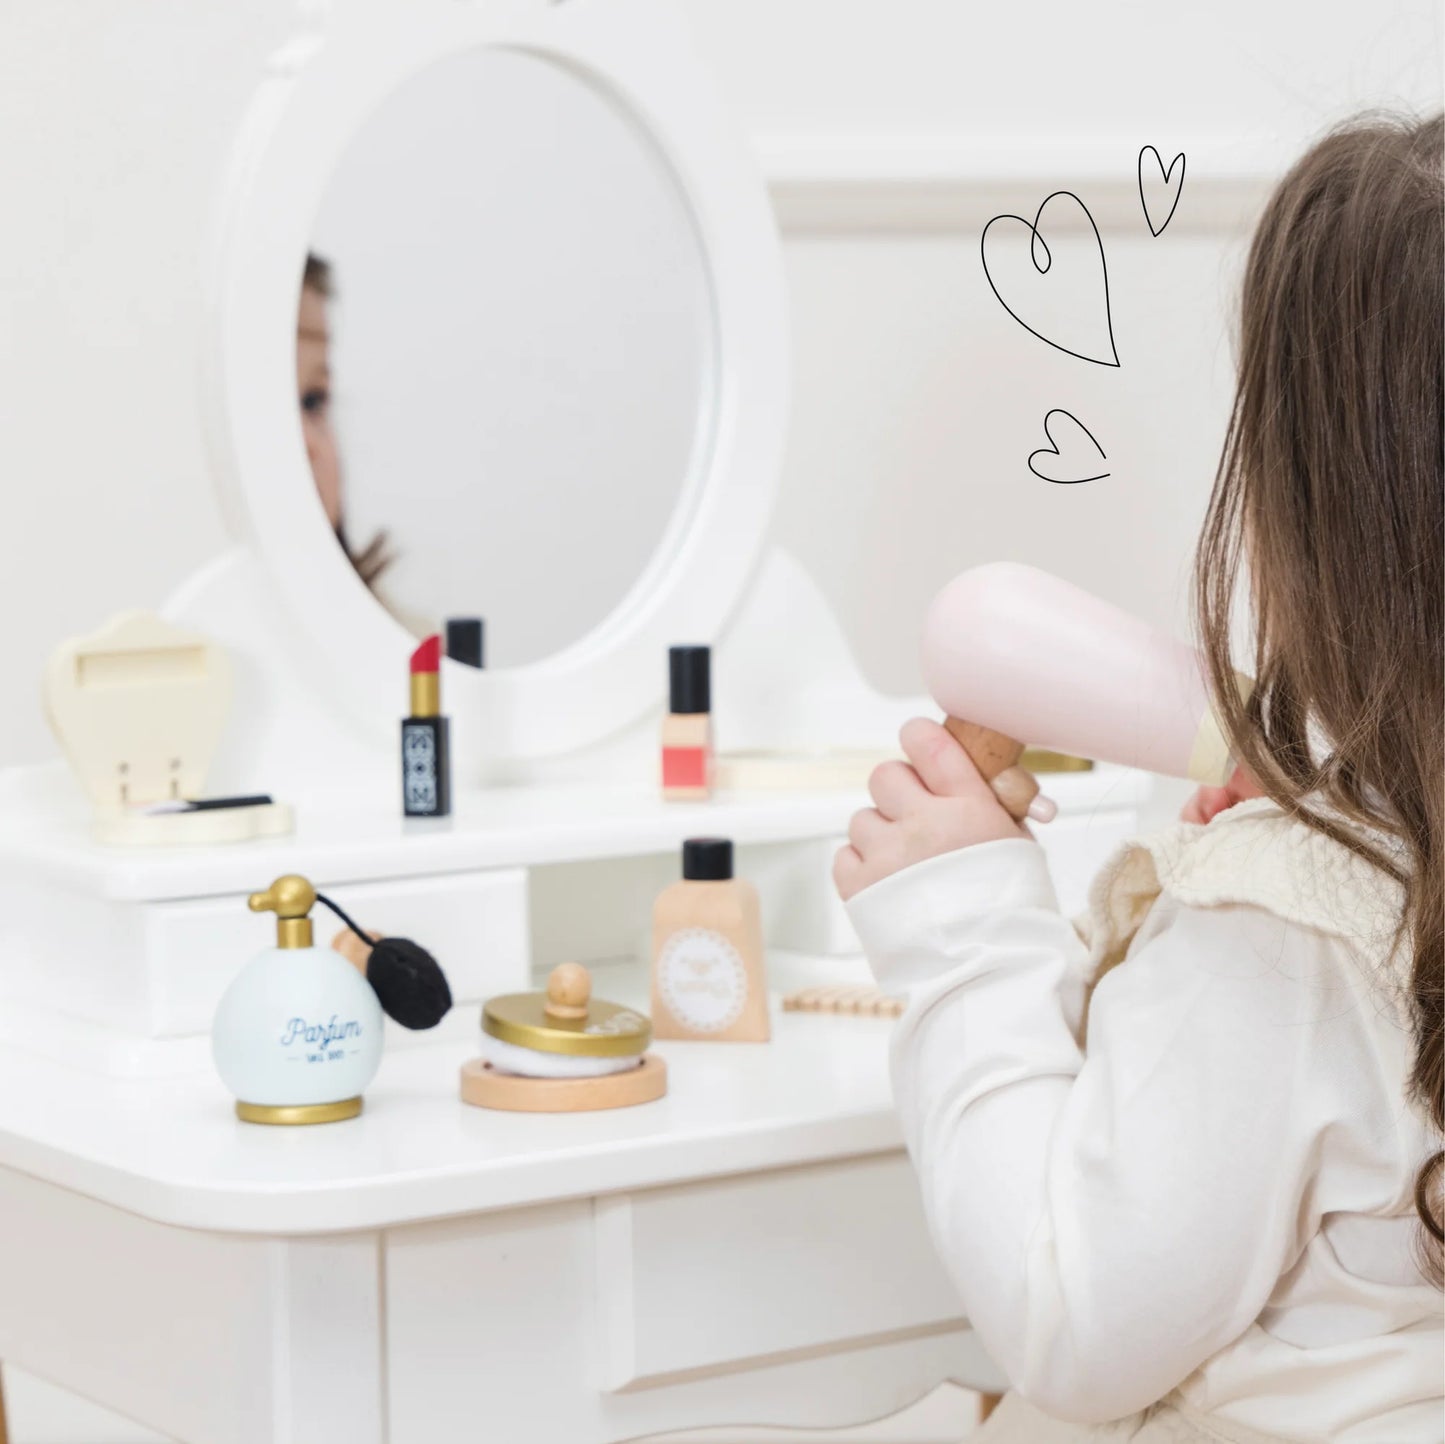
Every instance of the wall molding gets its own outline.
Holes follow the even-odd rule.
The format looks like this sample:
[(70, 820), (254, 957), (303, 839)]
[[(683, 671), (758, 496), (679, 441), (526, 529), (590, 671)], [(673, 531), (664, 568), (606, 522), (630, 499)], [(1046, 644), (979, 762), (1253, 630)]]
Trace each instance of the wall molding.
[(1101, 228), (1134, 224), (1140, 217), (1136, 161), (1141, 144), (1157, 143), (1167, 162), (1180, 149), (1186, 153), (1185, 191), (1169, 229), (1176, 232), (1241, 233), (1249, 230), (1266, 195), (1287, 162), (1275, 148), (1239, 138), (1206, 137), (1172, 142), (1107, 138), (995, 140), (936, 136), (890, 138), (764, 134), (753, 140), (781, 228), (790, 234), (949, 233), (979, 230), (995, 214), (1014, 213), (1031, 218), (1050, 191), (1067, 188), (1080, 196)]

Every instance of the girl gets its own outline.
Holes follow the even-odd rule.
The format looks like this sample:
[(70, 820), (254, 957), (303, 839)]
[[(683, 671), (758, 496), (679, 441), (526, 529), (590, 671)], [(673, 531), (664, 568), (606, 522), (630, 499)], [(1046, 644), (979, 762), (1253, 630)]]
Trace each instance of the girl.
[(319, 499), (340, 546), (361, 581), (394, 619), (416, 638), (424, 638), (437, 630), (436, 624), (401, 605), (390, 595), (381, 578), (395, 560), (386, 530), (377, 531), (363, 548), (355, 549), (350, 542), (346, 521), (345, 491), (338, 442), (332, 416), (329, 309), (334, 293), (332, 264), (313, 254), (306, 255), (297, 327), (297, 374), (298, 398), (304, 443)]
[[(1442, 514), (1442, 271), (1442, 119), (1422, 123), (1359, 122), (1328, 137), (1292, 169), (1269, 204), (1247, 261), (1237, 398), (1196, 561), (1196, 606), (1214, 693), (1242, 770), (1231, 789), (1200, 794), (1177, 829), (1122, 851), (1095, 881), (1082, 940), (1057, 911), (1041, 850), (1003, 811), (958, 744), (939, 725), (915, 720), (902, 734), (908, 760), (879, 767), (834, 873), (881, 983), (911, 995), (895, 1044), (896, 1093), (937, 1245), (982, 1340), (1015, 1389), (981, 1433), (987, 1442), (1269, 1440), (1402, 1444), (1442, 1440), (1441, 1190), (1442, 1070), (1442, 867), (1445, 863)], [(1241, 556), (1248, 562), (1257, 687), (1244, 703), (1231, 683), (1230, 613)]]
[(378, 532), (360, 552), (353, 549), (347, 537), (344, 510), (344, 493), (338, 444), (331, 409), (330, 332), (327, 313), (334, 289), (331, 263), (313, 254), (306, 255), (297, 327), (297, 369), (298, 397), (304, 441), (317, 492), (338, 541), (362, 581), (375, 592), (380, 578), (392, 561), (385, 532)]

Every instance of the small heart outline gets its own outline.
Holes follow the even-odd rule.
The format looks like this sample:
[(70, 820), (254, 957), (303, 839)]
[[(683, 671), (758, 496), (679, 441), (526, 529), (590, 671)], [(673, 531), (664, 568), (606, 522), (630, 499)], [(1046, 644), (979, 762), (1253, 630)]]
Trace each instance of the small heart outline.
[(1029, 469), (1034, 475), (1052, 484), (1074, 485), (1107, 478), (1111, 473), (1107, 471), (1091, 476), (1062, 479), (1046, 475), (1035, 467), (1034, 458), (1043, 455), (1052, 455), (1062, 459), (1063, 454), (1050, 429), (1050, 420), (1056, 416), (1065, 416), (1085, 435), (1098, 453), (1100, 460), (1107, 461), (1107, 456), (1092, 433), (1072, 414), (1061, 408), (1054, 408), (1046, 413), (1043, 424), (1044, 434), (1050, 445), (1031, 452), (1028, 458)]
[[(1137, 162), (1137, 175), (1140, 200), (1151, 234), (1156, 238), (1167, 228), (1178, 205), (1181, 195), (1187, 167), (1185, 152), (1177, 153), (1166, 171), (1160, 152), (1151, 144), (1141, 148)], [(1153, 155), (1163, 186), (1168, 188), (1176, 165), (1181, 169), (1178, 184), (1174, 187), (1173, 200), (1168, 213), (1159, 226), (1155, 228), (1144, 188), (1144, 159), (1146, 152)]]
[[(980, 241), (980, 257), (985, 276), (993, 293), (1005, 310), (1025, 329), (1053, 348), (1091, 363), (1116, 368), (1120, 366), (1112, 325), (1112, 315), (1109, 297), (1106, 254), (1097, 226), (1087, 207), (1074, 192), (1063, 189), (1048, 194), (1037, 209), (1033, 222), (1010, 212), (995, 216), (984, 226)], [(1104, 294), (1104, 312), (1112, 360), (1105, 360), (1073, 350), (1054, 341), (1028, 324), (1007, 302), (995, 284), (988, 268), (986, 246), (989, 230), (1000, 221), (1014, 220), (1025, 226), (1030, 232), (1030, 259), (1039, 275), (1047, 274), (1052, 264), (1052, 256), (1047, 243), (1039, 232), (1038, 221), (1050, 203), (1062, 195), (1076, 204), (1088, 223), (1098, 250)], [(1044, 262), (1039, 264), (1038, 249), (1043, 250)]]

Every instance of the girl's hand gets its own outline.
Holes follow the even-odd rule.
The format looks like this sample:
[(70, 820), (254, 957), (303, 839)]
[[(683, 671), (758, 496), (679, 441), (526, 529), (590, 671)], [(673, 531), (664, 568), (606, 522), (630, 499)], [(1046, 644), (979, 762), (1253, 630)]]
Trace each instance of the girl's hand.
[(975, 844), (1028, 835), (1003, 808), (960, 744), (940, 724), (920, 718), (906, 723), (899, 737), (909, 761), (887, 761), (874, 770), (868, 784), (875, 806), (856, 813), (849, 827), (849, 844), (838, 851), (833, 868), (834, 881), (844, 902), (875, 882), (928, 858)]
[(1246, 799), (1264, 796), (1263, 792), (1251, 774), (1242, 767), (1237, 767), (1223, 787), (1201, 786), (1180, 812), (1181, 821), (1205, 825), (1220, 813)]

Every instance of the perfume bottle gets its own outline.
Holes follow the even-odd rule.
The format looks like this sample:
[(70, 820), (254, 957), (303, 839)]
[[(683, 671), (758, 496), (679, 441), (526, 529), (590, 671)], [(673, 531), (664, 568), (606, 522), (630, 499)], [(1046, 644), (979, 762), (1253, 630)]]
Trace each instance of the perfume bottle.
[(263, 1124), (315, 1124), (355, 1117), (362, 1109), (362, 1094), (378, 1070), (383, 1046), (383, 1012), (374, 986), (334, 949), (315, 946), (310, 911), (318, 898), (313, 885), (303, 877), (287, 874), (248, 899), (251, 910), (276, 912), (276, 945), (257, 954), (236, 976), (217, 1007), (212, 1034), (213, 1058), (223, 1082), (236, 1099), (236, 1114), (244, 1121)]

